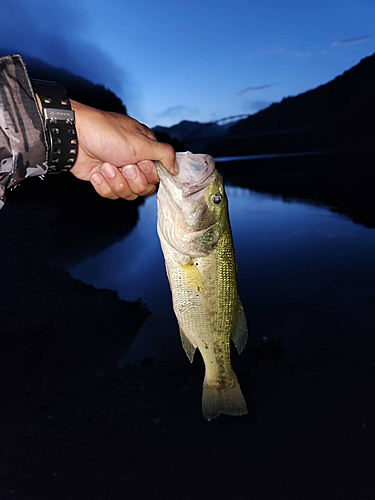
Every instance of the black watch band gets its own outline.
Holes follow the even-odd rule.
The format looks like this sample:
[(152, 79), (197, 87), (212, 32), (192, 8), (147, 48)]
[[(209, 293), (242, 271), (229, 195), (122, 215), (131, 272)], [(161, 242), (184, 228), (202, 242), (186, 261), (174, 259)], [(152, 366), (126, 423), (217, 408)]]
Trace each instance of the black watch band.
[(76, 160), (78, 152), (78, 145), (77, 134), (75, 126), (75, 115), (72, 109), (64, 88), (56, 83), (31, 79), (34, 91), (39, 96), (43, 109), (43, 116), (46, 132), (48, 151), (48, 173), (59, 173), (69, 171), (73, 166)]

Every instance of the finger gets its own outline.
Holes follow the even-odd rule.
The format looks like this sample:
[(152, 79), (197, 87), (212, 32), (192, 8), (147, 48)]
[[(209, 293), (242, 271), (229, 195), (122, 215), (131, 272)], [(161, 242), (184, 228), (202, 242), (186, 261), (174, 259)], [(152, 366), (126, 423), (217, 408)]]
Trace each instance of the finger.
[(154, 184), (149, 184), (146, 177), (142, 171), (135, 164), (131, 164), (120, 168), (123, 175), (126, 179), (130, 189), (132, 192), (138, 195), (147, 196), (151, 193), (154, 188)]
[(95, 173), (91, 175), (90, 180), (91, 183), (98, 194), (103, 197), (106, 198), (114, 200), (119, 198), (118, 196), (114, 194), (110, 187), (104, 178), (99, 172), (95, 172)]
[(151, 195), (156, 191), (156, 187), (155, 185), (151, 185), (151, 189), (148, 194), (147, 194), (143, 196), (147, 197)]
[(138, 162), (137, 165), (141, 171), (142, 171), (146, 178), (149, 184), (156, 184), (159, 182), (159, 178), (157, 172), (156, 167), (153, 161), (149, 160), (145, 160)]
[(179, 168), (174, 150), (171, 145), (155, 141), (148, 139), (145, 145), (144, 157), (149, 159), (156, 160), (160, 161), (163, 165), (170, 173), (174, 175), (178, 173)]
[(129, 185), (127, 180), (122, 174), (120, 170), (116, 167), (109, 163), (104, 163), (102, 167), (101, 172), (104, 178), (108, 184), (112, 192), (119, 197), (130, 201), (135, 199), (139, 193), (134, 193)]

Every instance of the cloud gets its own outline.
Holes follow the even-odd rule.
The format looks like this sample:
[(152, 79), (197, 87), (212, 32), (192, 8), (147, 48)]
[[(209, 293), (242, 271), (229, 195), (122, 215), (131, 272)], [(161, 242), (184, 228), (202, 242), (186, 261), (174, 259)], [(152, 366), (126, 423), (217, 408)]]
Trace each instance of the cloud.
[(248, 112), (255, 113), (264, 109), (268, 107), (272, 104), (272, 101), (264, 100), (246, 100), (244, 103), (243, 109)]
[(336, 48), (343, 45), (348, 45), (360, 43), (364, 42), (373, 36), (374, 35), (362, 35), (364, 36), (359, 36), (347, 39), (339, 40), (331, 44), (331, 48)]
[(53, 5), (45, 0), (19, 0), (15, 2), (11, 0), (1, 0), (0, 5), (0, 16), (2, 23), (0, 34), (0, 47), (11, 53), (18, 53), (38, 58), (55, 66), (62, 67), (80, 76), (87, 78), (95, 83), (100, 83), (118, 93), (123, 92), (129, 80), (129, 76), (112, 61), (110, 57), (93, 44), (85, 40), (83, 36), (89, 26), (87, 21), (89, 17), (85, 12), (81, 3), (67, 1), (61, 2), (57, 1)]
[(198, 108), (190, 108), (184, 105), (175, 105), (177, 106), (170, 107), (163, 111), (154, 115), (156, 119), (157, 118), (184, 118), (189, 117), (196, 116), (200, 113), (199, 112)]
[(241, 90), (236, 92), (236, 95), (240, 97), (241, 96), (245, 93), (247, 92), (258, 91), (266, 89), (273, 86), (274, 85), (268, 84), (267, 85), (257, 86), (247, 87)]

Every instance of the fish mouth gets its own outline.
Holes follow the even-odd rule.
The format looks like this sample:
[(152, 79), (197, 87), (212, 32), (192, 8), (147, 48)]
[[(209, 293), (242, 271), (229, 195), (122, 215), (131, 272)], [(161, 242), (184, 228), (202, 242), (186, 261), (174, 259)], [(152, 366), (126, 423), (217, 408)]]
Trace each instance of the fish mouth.
[(157, 170), (161, 181), (164, 185), (171, 184), (181, 192), (183, 199), (200, 191), (212, 182), (215, 176), (215, 163), (213, 159), (210, 155), (202, 154), (194, 154), (188, 151), (182, 153), (176, 153), (176, 159), (179, 165), (179, 173), (174, 176), (170, 174), (160, 162), (156, 162)]

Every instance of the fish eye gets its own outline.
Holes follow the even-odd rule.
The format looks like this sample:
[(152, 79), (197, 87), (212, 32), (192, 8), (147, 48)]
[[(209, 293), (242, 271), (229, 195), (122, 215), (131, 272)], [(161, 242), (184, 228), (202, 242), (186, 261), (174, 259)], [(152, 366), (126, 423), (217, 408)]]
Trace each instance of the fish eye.
[(215, 204), (220, 204), (222, 200), (222, 197), (220, 193), (218, 193), (212, 196), (212, 202)]

